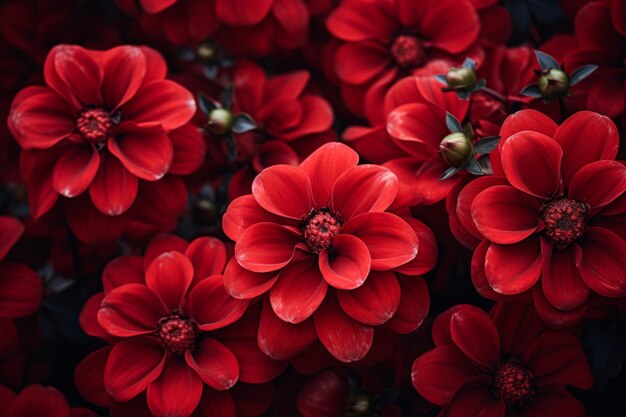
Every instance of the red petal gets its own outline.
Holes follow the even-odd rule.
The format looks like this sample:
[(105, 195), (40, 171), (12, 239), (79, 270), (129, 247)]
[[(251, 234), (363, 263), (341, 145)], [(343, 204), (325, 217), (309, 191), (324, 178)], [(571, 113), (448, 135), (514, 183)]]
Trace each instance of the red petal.
[(481, 192), (494, 186), (507, 184), (504, 178), (493, 176), (484, 176), (472, 181), (465, 186), (459, 194), (456, 206), (456, 213), (460, 223), (465, 229), (473, 235), (482, 239), (482, 235), (478, 230), (472, 216), (472, 212), (471, 208), (474, 200)]
[(344, 313), (333, 294), (329, 294), (327, 298), (317, 311), (313, 317), (315, 325), (315, 329), (320, 340), (329, 352), (338, 360), (344, 362), (353, 362), (362, 359), (369, 351), (372, 345), (374, 333), (374, 329), (357, 322)]
[(563, 152), (558, 144), (551, 138), (540, 133), (529, 131), (524, 131), (511, 136), (504, 144), (502, 150), (502, 167), (509, 182), (520, 190), (540, 198), (550, 198), (558, 195), (562, 187), (560, 169)]
[(292, 258), (297, 244), (302, 242), (299, 234), (288, 228), (272, 223), (258, 223), (248, 228), (237, 242), (235, 248), (235, 257), (241, 266), (253, 272), (266, 272), (275, 271), (282, 268), (288, 264)]
[(626, 242), (616, 234), (606, 229), (598, 227), (591, 227), (585, 231), (583, 238), (579, 244), (579, 249), (575, 247), (577, 263), (581, 277), (590, 289), (606, 297), (620, 297), (626, 295), (626, 261)]
[(169, 313), (155, 292), (144, 285), (131, 283), (113, 289), (104, 299), (98, 312), (98, 322), (106, 331), (115, 336), (125, 337), (154, 332), (160, 319)]
[(403, 334), (407, 334), (414, 331), (419, 328), (426, 317), (427, 317), (430, 305), (430, 301), (428, 289), (424, 280), (420, 277), (407, 277), (399, 276), (397, 278), (400, 285), (401, 296), (399, 305), (394, 315), (386, 322), (385, 326), (396, 333)]
[(524, 241), (510, 245), (501, 245), (492, 243), (487, 250), (485, 258), (485, 272), (489, 283), (494, 290), (499, 293), (509, 295), (521, 293), (532, 287), (539, 278), (541, 271), (542, 261), (539, 240), (536, 236), (532, 236)]
[(173, 148), (173, 159), (169, 171), (171, 174), (184, 175), (190, 174), (199, 169), (205, 159), (206, 147), (203, 137), (199, 129), (194, 125), (189, 123), (180, 128), (171, 131), (168, 135), (171, 141)]
[(100, 94), (102, 70), (92, 55), (91, 52), (79, 46), (73, 45), (57, 45), (49, 54), (47, 58), (44, 73), (47, 84), (61, 95), (68, 99), (68, 93), (75, 99), (74, 103), (80, 108), (86, 105), (100, 104), (103, 100)]
[(18, 219), (6, 216), (0, 216), (0, 260), (4, 259), (4, 258), (9, 251), (19, 239), (24, 231), (25, 227)]
[(151, 14), (155, 14), (160, 12), (166, 9), (175, 3), (176, 3), (176, 0), (141, 0), (140, 3), (142, 7), (147, 13)]
[[(3, 336), (0, 342), (0, 354), (3, 357), (9, 357), (19, 352), (20, 346), (20, 338), (16, 327), (12, 319), (0, 317), (0, 330)], [(0, 412), (3, 412), (2, 401), (0, 397)]]
[(125, 45), (113, 48), (107, 51), (103, 55), (103, 70), (102, 91), (104, 102), (108, 104), (114, 110), (125, 103), (136, 94), (143, 82), (146, 71), (146, 57), (140, 48), (132, 46)]
[(367, 277), (370, 270), (371, 259), (370, 254), (365, 243), (356, 237), (351, 235), (339, 234), (332, 239), (333, 257), (331, 258), (326, 250), (320, 251), (318, 264), (321, 272), (327, 283), (336, 288), (347, 290), (357, 288), (363, 284)]
[(316, 334), (312, 320), (308, 320), (302, 323), (296, 325), (288, 323), (278, 318), (272, 309), (268, 299), (263, 304), (260, 322), (258, 332), (258, 345), (261, 350), (270, 357), (276, 360), (287, 360), (292, 358), (312, 344), (316, 339)]
[(273, 286), (276, 281), (278, 276), (278, 272), (258, 273), (250, 271), (240, 266), (234, 256), (228, 263), (224, 272), (224, 285), (227, 292), (233, 297), (243, 299), (249, 299), (254, 298), (266, 292)]
[[(412, 367), (412, 379), (413, 385), (417, 392), (427, 400), (437, 405), (443, 406), (450, 400), (459, 387), (472, 377), (479, 374), (480, 370), (469, 360), (454, 346), (441, 346), (427, 352), (416, 359)], [(445, 378), (441, 377), (445, 374)]]
[(569, 198), (583, 202), (589, 205), (593, 209), (602, 207), (607, 205), (615, 200), (626, 191), (626, 167), (621, 163), (617, 161), (597, 161), (586, 165), (575, 174), (571, 182), (569, 192), (568, 190)]
[(198, 409), (202, 417), (237, 417), (237, 413), (233, 399), (232, 399), (230, 391), (225, 392), (223, 391), (217, 391), (209, 389), (204, 389), (202, 397)]
[(539, 221), (541, 205), (537, 199), (510, 186), (498, 185), (486, 189), (476, 196), (471, 207), (472, 217), (478, 229), (484, 237), (493, 242), (501, 244), (510, 244), (520, 242), (535, 233), (539, 227)]
[(264, 17), (268, 14), (273, 2), (270, 0), (261, 0), (250, 3), (245, 0), (216, 0), (216, 12), (219, 19), (229, 25), (236, 26), (247, 26), (256, 24), (262, 21)]
[(133, 338), (122, 341), (113, 346), (105, 367), (104, 378), (104, 383), (108, 393), (118, 401), (124, 402), (133, 398), (144, 391), (161, 373), (165, 363), (166, 355), (158, 340), (150, 336)]
[(309, 178), (304, 171), (296, 167), (285, 165), (278, 165), (267, 168), (260, 174), (255, 179), (252, 186), (252, 193), (259, 204), (266, 210), (277, 215), (289, 218), (300, 220), (312, 210), (315, 206), (312, 192), (311, 183)]
[(311, 95), (303, 97), (300, 101), (302, 108), (303, 117), (298, 125), (288, 131), (283, 132), (281, 136), (286, 140), (294, 140), (306, 135), (324, 132), (332, 127), (333, 119), (333, 111), (331, 106), (324, 98)]
[(506, 405), (504, 401), (496, 398), (493, 392), (493, 382), (492, 378), (486, 375), (482, 375), (470, 379), (457, 390), (446, 408), (446, 417), (502, 417), (506, 415)]
[(36, 416), (57, 417), (65, 417), (69, 416), (70, 410), (67, 401), (61, 392), (54, 388), (50, 387), (44, 387), (37, 384), (33, 384), (24, 388), (14, 401), (10, 408), (7, 412), (7, 416), (16, 417), (32, 417)]
[(100, 163), (100, 167), (96, 176), (89, 190), (91, 199), (98, 210), (107, 215), (114, 216), (119, 215), (127, 211), (133, 204), (137, 195), (139, 183), (137, 177), (129, 172), (116, 157), (105, 154)]
[(305, 172), (310, 179), (315, 203), (317, 207), (323, 207), (328, 206), (332, 192), (333, 185), (343, 172), (358, 165), (359, 155), (344, 144), (333, 142), (324, 145), (319, 148), (303, 161), (300, 165), (300, 169)]
[(401, 266), (414, 259), (418, 252), (419, 241), (413, 229), (402, 219), (395, 214), (382, 212), (374, 212), (372, 213), (364, 213), (353, 218), (343, 225), (341, 233), (356, 236), (366, 245), (371, 257), (371, 268), (377, 270), (388, 270)]
[(162, 254), (152, 261), (146, 270), (145, 278), (147, 287), (151, 289), (158, 295), (169, 310), (173, 311), (181, 308), (184, 302), (185, 295), (192, 281), (194, 272), (193, 266), (188, 258), (180, 252), (167, 252)]
[(0, 317), (18, 318), (33, 314), (40, 306), (43, 299), (43, 287), (40, 278), (37, 273), (30, 268), (24, 265), (9, 261), (0, 262)]
[(382, 324), (388, 321), (397, 311), (400, 303), (401, 295), (401, 289), (396, 278), (394, 273), (389, 271), (371, 271), (365, 283), (359, 288), (349, 291), (338, 291), (337, 296), (338, 301), (341, 307), (351, 318), (364, 324), (374, 326)]
[(391, 62), (388, 50), (381, 45), (373, 43), (347, 43), (342, 45), (337, 49), (335, 57), (335, 74), (344, 82), (357, 85), (367, 83), (372, 80), (387, 67), (391, 65)]
[(487, 369), (493, 370), (500, 359), (500, 355), (499, 334), (489, 316), (485, 312), (474, 310), (463, 310), (453, 314), (450, 319), (450, 334), (452, 339), (458, 348), (469, 358), (479, 365)]
[(85, 357), (78, 365), (74, 373), (74, 382), (80, 394), (90, 402), (100, 406), (105, 407), (110, 404), (111, 399), (104, 386), (104, 374), (106, 362), (113, 346), (107, 346), (93, 352)]
[(533, 376), (533, 383), (539, 387), (554, 385), (569, 385), (584, 389), (590, 388), (594, 384), (594, 379), (586, 357), (579, 340), (574, 336), (564, 332), (543, 334), (530, 346), (523, 356), (523, 363), (528, 364)]
[(463, 313), (467, 312), (472, 313), (484, 314), (484, 311), (475, 306), (467, 304), (458, 304), (439, 314), (434, 320), (432, 327), (432, 335), (435, 346), (454, 345), (451, 334), (451, 318), (457, 313)]
[(567, 119), (558, 128), (553, 137), (563, 150), (562, 171), (564, 185), (568, 186), (577, 172), (586, 165), (592, 162), (602, 160), (613, 160), (617, 154), (619, 143), (619, 136), (616, 126), (608, 117), (589, 111), (580, 111)]
[(570, 311), (564, 311), (554, 308), (546, 299), (540, 286), (535, 286), (532, 290), (532, 300), (535, 308), (541, 320), (556, 329), (569, 329), (580, 322), (583, 317), (587, 312), (587, 303), (577, 309)]
[(384, 211), (391, 205), (396, 196), (398, 188), (398, 181), (396, 175), (386, 168), (374, 165), (361, 165), (346, 170), (335, 182), (332, 193), (331, 207), (346, 221), (362, 213)]
[(256, 340), (225, 340), (224, 343), (235, 355), (239, 363), (240, 372), (239, 377), (239, 381), (253, 384), (257, 384), (269, 382), (273, 380), (281, 374), (287, 366), (287, 362), (280, 362), (272, 359), (260, 350)]
[(445, 124), (445, 116), (442, 110), (422, 103), (409, 103), (401, 106), (395, 109), (388, 115), (387, 122), (387, 131), (393, 137), (399, 140), (398, 144), (409, 153), (414, 156), (430, 154), (436, 154), (439, 143), (449, 132)]
[(545, 390), (541, 390), (530, 399), (529, 403), (525, 405), (525, 412), (527, 417), (563, 416), (572, 417), (585, 417), (588, 415), (583, 403), (570, 394), (567, 390), (561, 387), (552, 387)]
[(186, 249), (185, 254), (189, 259), (193, 265), (194, 271), (194, 277), (193, 282), (195, 283), (204, 278), (214, 275), (222, 274), (226, 264), (227, 257), (225, 244), (220, 240), (213, 237), (200, 237), (192, 241)]
[(90, 185), (97, 173), (100, 163), (100, 157), (98, 151), (94, 148), (90, 146), (69, 146), (65, 150), (55, 165), (52, 180), (52, 186), (58, 193), (69, 198), (75, 197), (85, 191)]
[(450, 193), (452, 189), (464, 174), (460, 173), (444, 180), (440, 180), (442, 173), (446, 171), (449, 167), (438, 153), (434, 155), (422, 163), (419, 170), (415, 173), (416, 179), (415, 186), (415, 191), (418, 195), (422, 204), (428, 205), (433, 204), (447, 197)]
[(201, 340), (193, 353), (189, 349), (185, 353), (185, 359), (188, 365), (196, 371), (204, 383), (217, 390), (226, 390), (230, 388), (237, 382), (239, 375), (239, 364), (233, 352), (221, 343), (214, 339), (208, 337)]
[(298, 410), (304, 417), (332, 417), (340, 415), (346, 408), (346, 399), (350, 394), (348, 385), (337, 373), (331, 370), (325, 370), (309, 380), (300, 391), (297, 396), (296, 402)]
[(268, 80), (265, 86), (268, 95), (274, 99), (290, 99), (295, 100), (302, 94), (310, 79), (310, 73), (304, 70), (300, 70), (274, 76)]
[[(390, 39), (393, 33), (397, 28), (397, 23), (393, 17), (393, 12), (391, 4), (373, 2), (365, 4), (353, 4), (347, 3), (343, 4), (339, 7), (329, 16), (326, 24), (330, 33), (342, 40), (356, 42), (371, 39), (379, 39), (384, 42)], [(376, 21), (376, 25), (371, 23)]]
[(157, 236), (151, 240), (146, 249), (143, 258), (143, 267), (146, 271), (149, 266), (157, 257), (166, 252), (176, 251), (185, 254), (189, 244), (187, 241), (177, 236), (169, 234), (163, 234)]
[[(472, 45), (476, 40), (478, 36), (480, 28), (480, 21), (473, 6), (468, 2), (437, 2), (433, 1), (426, 5), (420, 5), (425, 8), (424, 17), (419, 26), (421, 34), (432, 42), (435, 48), (442, 49), (447, 52), (452, 53), (459, 53)], [(404, 3), (413, 5), (413, 7), (421, 7), (414, 3), (405, 1)]]
[(544, 114), (532, 109), (523, 109), (507, 117), (500, 130), (501, 144), (504, 144), (509, 137), (522, 131), (531, 131), (538, 132), (550, 137), (553, 137), (558, 125), (550, 118)]
[(419, 249), (417, 255), (413, 260), (394, 269), (397, 272), (408, 275), (419, 275), (424, 274), (431, 270), (435, 265), (437, 260), (438, 252), (437, 242), (433, 233), (430, 228), (423, 223), (411, 217), (403, 217), (403, 220), (409, 224), (418, 237), (419, 245)]
[(170, 139), (164, 134), (155, 130), (137, 130), (133, 129), (123, 133), (119, 138), (110, 138), (108, 142), (108, 150), (119, 159), (127, 170), (137, 177), (150, 181), (154, 181), (163, 177), (169, 170), (173, 157), (173, 148)]
[(556, 309), (568, 311), (573, 310), (583, 305), (589, 295), (589, 289), (585, 284), (579, 274), (576, 264), (575, 252), (571, 246), (561, 249), (559, 249), (542, 239), (543, 260), (542, 277), (542, 286), (543, 292), (546, 298)]
[(182, 126), (191, 120), (196, 111), (196, 103), (191, 93), (177, 83), (167, 80), (161, 80), (152, 82), (142, 87), (133, 98), (126, 103), (121, 110), (124, 116), (124, 120), (132, 121), (141, 127), (146, 126), (146, 127), (161, 126), (166, 133), (174, 129)]
[(150, 182), (142, 182), (137, 198), (129, 213), (134, 218), (146, 223), (161, 224), (171, 222), (181, 216), (185, 210), (187, 203), (187, 197), (186, 188), (182, 178), (175, 176), (167, 176), (158, 181)]
[(292, 262), (281, 271), (275, 284), (271, 289), (269, 298), (273, 309), (275, 313), (280, 319), (290, 323), (297, 324), (309, 318), (322, 302), (326, 294), (328, 286), (317, 266), (315, 258), (311, 257), (307, 257), (301, 260)]
[(252, 225), (263, 222), (280, 223), (282, 218), (268, 212), (259, 205), (251, 194), (249, 194), (237, 198), (231, 202), (222, 220), (222, 227), (226, 235), (234, 241), (238, 241), (241, 237), (246, 229)]
[(221, 275), (215, 275), (204, 279), (194, 286), (187, 298), (188, 304), (185, 309), (191, 317), (197, 322), (200, 329), (204, 331), (208, 331), (224, 327), (237, 321), (244, 313), (247, 307), (248, 303), (244, 301), (233, 298), (225, 291), (223, 281)]
[(82, 329), (85, 333), (91, 336), (106, 339), (111, 337), (100, 325), (97, 318), (98, 310), (100, 309), (101, 303), (105, 296), (105, 293), (99, 292), (87, 299), (79, 315), (79, 322)]
[(191, 368), (189, 368), (185, 362), (177, 359), (169, 360), (162, 374), (148, 386), (147, 393), (147, 403), (151, 413), (156, 417), (188, 417), (194, 412), (200, 401), (203, 386), (202, 381)]

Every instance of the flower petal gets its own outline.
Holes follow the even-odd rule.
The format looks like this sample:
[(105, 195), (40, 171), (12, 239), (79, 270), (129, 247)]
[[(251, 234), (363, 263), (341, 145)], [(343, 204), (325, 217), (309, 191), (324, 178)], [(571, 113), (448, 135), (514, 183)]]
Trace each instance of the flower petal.
[(203, 382), (197, 375), (185, 362), (175, 359), (169, 360), (161, 375), (148, 386), (146, 399), (149, 408), (154, 417), (169, 417), (173, 416), (188, 417), (192, 414), (199, 404), (202, 393)]
[(362, 286), (356, 289), (348, 291), (338, 291), (336, 296), (341, 307), (351, 318), (364, 324), (374, 326), (382, 324), (388, 321), (397, 312), (401, 298), (401, 289), (396, 278), (394, 273), (390, 271), (370, 271), (368, 278)]
[(356, 237), (351, 235), (340, 234), (334, 237), (332, 241), (333, 256), (331, 257), (326, 250), (320, 251), (318, 264), (321, 272), (327, 283), (338, 289), (348, 290), (357, 288), (364, 283), (370, 270), (371, 259), (370, 254), (365, 243)]
[(574, 249), (570, 246), (560, 249), (542, 239), (543, 262), (542, 275), (541, 281), (543, 292), (548, 302), (558, 309), (568, 311), (573, 310), (583, 305), (589, 295), (589, 289), (582, 279), (577, 269), (575, 253)]
[(493, 393), (493, 382), (492, 378), (486, 375), (481, 375), (470, 379), (457, 390), (452, 398), (446, 408), (446, 417), (501, 417), (506, 415), (506, 404), (502, 399), (498, 399)]
[(269, 12), (273, 3), (271, 0), (261, 0), (250, 3), (245, 0), (217, 0), (215, 4), (217, 16), (222, 21), (231, 26), (248, 26), (257, 24), (262, 21)]
[(435, 265), (437, 260), (438, 252), (437, 242), (433, 233), (428, 226), (418, 220), (411, 217), (403, 217), (403, 220), (408, 223), (418, 237), (419, 247), (416, 257), (407, 263), (395, 268), (393, 271), (408, 275), (419, 275), (424, 274), (431, 270)]
[(358, 85), (370, 82), (378, 76), (386, 67), (391, 65), (390, 57), (386, 48), (379, 44), (367, 42), (359, 42), (355, 43), (346, 43), (340, 46), (336, 52), (334, 69), (337, 76), (344, 82)]
[(327, 291), (328, 285), (321, 274), (314, 257), (307, 257), (300, 260), (292, 262), (281, 271), (275, 284), (271, 288), (269, 298), (273, 309), (275, 313), (280, 319), (290, 323), (296, 324), (300, 323), (310, 317), (323, 301)]
[(39, 276), (35, 271), (24, 265), (10, 261), (5, 261), (0, 264), (0, 317), (4, 317), (15, 318), (27, 316), (37, 311), (41, 305), (43, 299), (44, 293), (43, 285)]
[(507, 184), (505, 178), (494, 176), (482, 176), (468, 183), (461, 191), (458, 196), (456, 206), (456, 213), (460, 223), (467, 231), (478, 238), (482, 239), (482, 235), (477, 228), (472, 216), (472, 212), (471, 208), (474, 200), (481, 192), (494, 186)]
[(13, 417), (31, 417), (35, 416), (58, 417), (65, 417), (69, 416), (70, 410), (67, 401), (61, 392), (54, 388), (50, 387), (46, 387), (36, 384), (25, 387), (13, 402), (6, 415)]
[(466, 356), (485, 369), (494, 370), (500, 358), (500, 342), (498, 332), (490, 318), (487, 314), (481, 311), (471, 310), (463, 310), (453, 314), (450, 319), (450, 334), (452, 339), (455, 344)]
[(116, 109), (125, 103), (136, 94), (143, 82), (146, 72), (146, 58), (142, 50), (138, 47), (128, 45), (124, 45), (110, 49), (103, 54), (103, 68), (102, 91), (104, 102)]
[(146, 270), (146, 285), (158, 295), (169, 310), (173, 311), (181, 308), (184, 302), (184, 297), (190, 285), (193, 278), (193, 266), (187, 257), (179, 252), (172, 251), (164, 253), (160, 255), (152, 261)]
[(418, 329), (426, 318), (428, 314), (430, 306), (430, 301), (428, 288), (424, 280), (420, 277), (410, 277), (398, 276), (397, 279), (400, 286), (401, 298), (397, 309), (395, 313), (385, 324), (386, 327), (399, 334), (408, 334)]
[(98, 151), (91, 146), (69, 146), (65, 150), (55, 165), (52, 178), (52, 186), (58, 193), (66, 197), (71, 198), (80, 194), (86, 190), (92, 182), (98, 171), (100, 163), (100, 157)]
[(156, 293), (144, 285), (131, 283), (113, 289), (103, 300), (98, 315), (98, 322), (107, 332), (115, 336), (125, 337), (154, 332), (160, 319), (169, 313)]
[(179, 175), (188, 175), (198, 170), (205, 160), (206, 146), (201, 131), (197, 127), (190, 123), (172, 131), (168, 135), (173, 147), (173, 159), (168, 172)]
[(185, 255), (192, 263), (194, 270), (194, 275), (193, 284), (206, 277), (223, 273), (226, 263), (227, 258), (226, 247), (222, 241), (213, 237), (200, 237), (191, 242), (185, 251)]
[(282, 373), (289, 363), (274, 360), (261, 351), (255, 339), (251, 340), (240, 339), (236, 340), (229, 340), (224, 340), (224, 344), (235, 354), (239, 363), (240, 372), (238, 381), (253, 384), (258, 384), (272, 381)]
[(126, 169), (139, 178), (149, 181), (154, 181), (163, 177), (169, 170), (173, 157), (173, 148), (170, 139), (163, 133), (155, 129), (146, 129), (142, 130), (131, 128), (132, 129), (120, 134), (118, 138), (110, 138), (108, 142), (108, 150), (120, 160)]
[(272, 223), (258, 223), (246, 229), (244, 233), (237, 242), (235, 248), (235, 257), (241, 266), (253, 272), (268, 272), (275, 271), (287, 265), (292, 258), (297, 244), (301, 242), (302, 238), (299, 234), (288, 228)]
[(223, 280), (221, 275), (215, 275), (204, 279), (194, 286), (187, 298), (187, 305), (185, 309), (189, 316), (197, 322), (200, 329), (204, 331), (209, 331), (224, 327), (237, 321), (244, 313), (249, 303), (245, 301), (230, 297), (224, 288)]
[(64, 44), (55, 46), (49, 54), (46, 60), (44, 72), (46, 83), (53, 89), (66, 98), (74, 98), (74, 103), (79, 108), (88, 105), (98, 104), (102, 102), (102, 98), (100, 94), (102, 71), (100, 67), (94, 58), (91, 51), (76, 45), (68, 45)]
[(315, 207), (310, 180), (306, 173), (299, 168), (287, 165), (278, 165), (267, 168), (256, 177), (252, 185), (252, 193), (259, 204), (266, 210), (277, 215), (293, 219), (301, 220), (306, 215)]
[(111, 398), (107, 392), (104, 383), (104, 375), (106, 363), (111, 352), (112, 346), (107, 346), (91, 353), (84, 358), (77, 366), (74, 373), (74, 382), (79, 393), (90, 402), (103, 407), (109, 406)]
[(107, 215), (114, 216), (119, 215), (127, 211), (133, 204), (137, 195), (139, 183), (137, 177), (129, 172), (115, 156), (104, 154), (98, 172), (89, 189), (91, 199), (98, 210)]
[(237, 358), (231, 350), (213, 338), (207, 337), (201, 340), (193, 353), (189, 349), (185, 353), (185, 360), (190, 367), (195, 370), (204, 383), (217, 390), (226, 390), (232, 387), (237, 382), (239, 375), (239, 364)]
[(532, 236), (522, 241), (511, 245), (501, 245), (492, 243), (487, 250), (485, 258), (485, 272), (488, 281), (493, 290), (499, 293), (508, 295), (517, 294), (525, 291), (532, 287), (539, 278), (541, 271), (542, 262), (540, 246), (538, 238)]
[(259, 348), (268, 356), (276, 360), (287, 360), (292, 358), (312, 344), (316, 339), (316, 333), (312, 320), (307, 320), (297, 325), (285, 322), (276, 316), (271, 307), (269, 300), (265, 300), (263, 303), (257, 338)]
[(246, 229), (254, 224), (263, 222), (280, 223), (282, 218), (265, 210), (258, 204), (253, 195), (249, 194), (238, 197), (229, 204), (226, 212), (223, 217), (222, 222), (222, 227), (225, 233), (231, 240), (236, 241), (240, 239)]
[(18, 219), (7, 216), (0, 216), (0, 260), (4, 259), (4, 258), (9, 251), (21, 237), (25, 229), (25, 227)]
[(581, 277), (589, 288), (599, 294), (606, 297), (620, 297), (626, 295), (626, 261), (626, 242), (612, 231), (599, 227), (591, 227), (584, 232), (584, 239), (579, 242), (579, 249), (575, 247), (577, 263)]
[(265, 273), (259, 273), (250, 271), (240, 266), (234, 256), (228, 263), (225, 270), (223, 279), (225, 288), (229, 295), (235, 298), (242, 299), (249, 299), (254, 298), (266, 292), (273, 286), (277, 279), (278, 275), (278, 271)]
[(547, 415), (554, 416), (560, 415), (570, 417), (586, 417), (588, 414), (583, 403), (571, 394), (565, 388), (559, 387), (552, 387), (545, 390), (541, 390), (531, 398), (531, 399), (525, 406), (525, 412), (527, 417), (543, 417)]
[(574, 176), (571, 182), (568, 193), (570, 198), (576, 200), (581, 201), (587, 204), (593, 209), (606, 206), (615, 200), (626, 191), (626, 167), (621, 163), (617, 161), (597, 161), (589, 164), (580, 169)]

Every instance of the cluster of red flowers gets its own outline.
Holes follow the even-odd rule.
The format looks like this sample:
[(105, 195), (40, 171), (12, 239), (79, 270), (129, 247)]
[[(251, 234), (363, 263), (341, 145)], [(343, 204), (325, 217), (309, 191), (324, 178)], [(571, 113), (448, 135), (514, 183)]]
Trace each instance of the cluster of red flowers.
[(0, 133), (0, 416), (5, 417), (322, 417), (549, 417), (624, 416), (626, 409), (619, 395), (626, 372), (626, 160), (625, 156), (626, 4), (623, 0), (113, 0), (8, 0), (0, 6), (0, 113), (6, 122)]

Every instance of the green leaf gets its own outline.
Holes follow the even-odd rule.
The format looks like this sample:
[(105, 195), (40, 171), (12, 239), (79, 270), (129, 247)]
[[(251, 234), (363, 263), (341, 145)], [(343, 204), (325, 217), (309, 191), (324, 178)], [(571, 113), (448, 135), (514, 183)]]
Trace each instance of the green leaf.
[(598, 67), (597, 65), (586, 65), (577, 69), (571, 74), (570, 79), (570, 86), (574, 86), (586, 78), (594, 72)]
[(474, 147), (475, 150), (478, 154), (483, 155), (487, 154), (494, 150), (498, 145), (501, 136), (492, 136), (490, 137), (486, 137), (476, 143)]
[(451, 113), (447, 112), (446, 113), (446, 123), (447, 127), (451, 133), (460, 133), (462, 132), (462, 128), (459, 122)]
[(542, 97), (542, 95), (540, 91), (539, 92), (538, 84), (534, 83), (526, 86), (520, 91), (520, 94), (525, 96), (532, 97)]
[(205, 94), (199, 91), (197, 99), (200, 109), (203, 113), (208, 115), (211, 111), (217, 108), (220, 108), (220, 104), (216, 102), (209, 97)]
[(560, 68), (558, 62), (551, 56), (550, 55), (540, 51), (539, 50), (535, 50), (535, 54), (538, 62), (542, 70), (544, 71), (548, 70), (552, 68)]
[(224, 138), (226, 139), (227, 149), (227, 153), (229, 162), (233, 162), (235, 160), (236, 156), (236, 143), (233, 136), (229, 134)]
[(434, 78), (445, 86), (447, 87), (448, 85), (446, 77), (444, 74), (438, 74), (434, 75)]
[(485, 79), (480, 79), (482, 80), (479, 80), (473, 90), (474, 91), (476, 91), (485, 88), (485, 87), (487, 83)]
[(235, 133), (242, 133), (247, 132), (253, 130), (257, 128), (257, 126), (253, 118), (249, 115), (245, 113), (241, 113), (234, 116), (233, 123), (231, 129)]
[(221, 103), (223, 108), (230, 110), (232, 106), (232, 104), (234, 93), (234, 86), (231, 84), (226, 88), (222, 94), (221, 99)]
[(439, 180), (444, 180), (451, 177), (452, 176), (462, 169), (464, 167), (450, 167), (440, 176)]
[(481, 168), (479, 164), (475, 159), (471, 159), (464, 167), (466, 170), (472, 174), (477, 175), (483, 175), (482, 169)]
[(468, 100), (470, 95), (470, 91), (469, 93), (468, 90), (464, 89), (457, 89), (456, 91), (455, 89), (458, 98), (464, 100)]

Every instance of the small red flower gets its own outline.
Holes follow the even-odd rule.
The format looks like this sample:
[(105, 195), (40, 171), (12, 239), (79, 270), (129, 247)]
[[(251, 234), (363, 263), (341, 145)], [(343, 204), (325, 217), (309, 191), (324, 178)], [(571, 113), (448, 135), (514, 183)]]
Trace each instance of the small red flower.
[(71, 409), (62, 393), (55, 388), (38, 385), (28, 385), (17, 395), (10, 389), (4, 385), (0, 385), (0, 411), (3, 417), (32, 417), (38, 416), (55, 417), (96, 417), (97, 415), (92, 411), (80, 407), (72, 408)]
[[(87, 302), (81, 315), (81, 325), (88, 334), (109, 340), (114, 344), (95, 352), (83, 360), (76, 373), (77, 385), (88, 399), (105, 406), (110, 402), (106, 392), (117, 402), (126, 402), (146, 391), (148, 409), (157, 417), (173, 416), (182, 417), (190, 416), (199, 405), (203, 396), (216, 401), (232, 402), (229, 396), (215, 395), (210, 390), (228, 390), (240, 379), (246, 382), (261, 383), (269, 381), (281, 372), (285, 365), (273, 361), (262, 354), (254, 342), (243, 337), (244, 330), (229, 326), (240, 319), (246, 310), (248, 302), (231, 298), (224, 289), (221, 274), (226, 261), (226, 250), (222, 242), (214, 238), (198, 238), (189, 244), (180, 238), (166, 237), (154, 240), (148, 248), (144, 257), (126, 256), (110, 261), (103, 274), (104, 293), (96, 294)], [(105, 391), (92, 388), (104, 385)]]
[[(278, 165), (266, 169), (253, 181), (252, 194), (240, 197), (232, 202), (224, 216), (223, 225), (225, 233), (236, 242), (235, 255), (226, 268), (224, 280), (227, 291), (234, 297), (248, 299), (270, 292), (264, 304), (259, 333), (259, 345), (268, 355), (278, 358), (288, 358), (307, 346), (318, 336), (326, 348), (340, 361), (360, 360), (368, 351), (372, 343), (373, 327), (389, 321), (392, 328), (399, 324), (393, 320), (394, 314), (405, 311), (406, 303), (420, 309), (424, 309), (425, 289), (420, 278), (398, 278), (394, 272), (416, 275), (430, 270), (436, 251), (432, 235), (426, 226), (414, 219), (407, 220), (386, 211), (395, 199), (398, 186), (397, 178), (388, 169), (373, 165), (357, 166), (358, 155), (343, 144), (331, 143), (321, 147), (298, 166)], [(416, 329), (424, 316), (420, 314), (417, 321), (409, 318), (408, 328)], [(418, 257), (419, 236), (425, 240)]]
[(624, 197), (626, 189), (626, 166), (614, 160), (619, 146), (618, 131), (611, 120), (596, 113), (585, 111), (577, 113), (558, 126), (549, 117), (532, 110), (525, 110), (508, 117), (501, 129), (502, 141), (491, 159), (496, 176), (480, 178), (467, 185), (458, 197), (457, 212), (460, 223), (473, 235), (483, 240), (474, 253), (472, 263), (472, 277), (475, 285), (482, 294), (489, 297), (520, 294), (532, 289), (535, 303), (544, 318), (556, 323), (562, 320), (561, 313), (570, 313), (577, 317), (592, 291), (607, 298), (626, 296), (625, 263), (626, 244), (622, 225), (626, 216)]
[(458, 305), (439, 315), (434, 322), (432, 333), (436, 348), (415, 359), (412, 370), (413, 385), (419, 394), (434, 404), (444, 407), (439, 416), (456, 417), (482, 414), (497, 417), (524, 415), (530, 417), (541, 417), (551, 415), (565, 415), (573, 417), (586, 417), (586, 411), (582, 403), (569, 393), (565, 386), (587, 389), (593, 385), (593, 376), (579, 341), (569, 333), (549, 332), (524, 304), (508, 303), (497, 303), (489, 315), (476, 307), (469, 305)]

